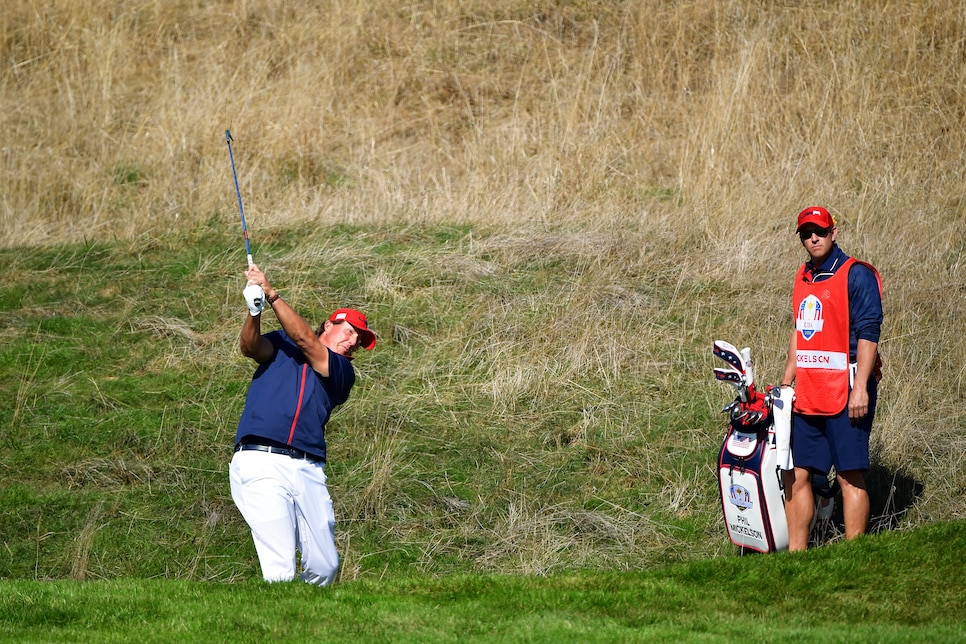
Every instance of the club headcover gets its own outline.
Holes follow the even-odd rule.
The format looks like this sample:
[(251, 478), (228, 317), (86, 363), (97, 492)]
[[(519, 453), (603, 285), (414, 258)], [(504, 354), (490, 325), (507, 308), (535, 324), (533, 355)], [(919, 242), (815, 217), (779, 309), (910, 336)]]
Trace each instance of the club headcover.
[(723, 360), (742, 374), (747, 373), (747, 366), (739, 351), (736, 347), (725, 341), (717, 340), (713, 344), (713, 351), (714, 355)]

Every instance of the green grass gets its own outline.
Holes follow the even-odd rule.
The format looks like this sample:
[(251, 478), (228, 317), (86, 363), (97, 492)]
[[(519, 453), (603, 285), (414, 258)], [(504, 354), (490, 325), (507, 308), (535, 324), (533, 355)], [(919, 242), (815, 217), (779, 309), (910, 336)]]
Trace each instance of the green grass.
[(804, 553), (709, 560), (653, 566), (645, 570), (622, 572), (575, 572), (545, 577), (459, 574), (438, 578), (407, 574), (341, 584), (324, 590), (297, 583), (268, 585), (258, 581), (224, 584), (169, 580), (128, 579), (82, 583), (58, 581), (41, 584), (22, 581), (0, 581), (0, 637), (18, 641), (252, 641), (361, 640), (375, 642), (440, 641), (696, 641), (911, 642), (959, 642), (966, 632), (963, 549), (966, 545), (966, 525), (958, 522), (933, 525), (918, 531), (880, 535)]
[[(964, 538), (961, 523), (940, 524), (907, 515), (928, 493), (883, 506), (898, 473), (885, 467), (873, 500), (895, 532), (794, 556), (739, 558), (725, 536), (714, 470), (729, 392), (710, 377), (712, 338), (733, 338), (734, 313), (718, 302), (740, 301), (745, 286), (673, 273), (641, 256), (622, 231), (587, 244), (581, 236), (558, 233), (521, 234), (462, 226), (264, 230), (255, 241), (255, 256), (282, 293), (313, 323), (342, 303), (363, 308), (381, 337), (377, 349), (357, 359), (358, 388), (328, 426), (330, 488), (335, 502), (342, 567), (339, 585), (327, 590), (262, 584), (249, 532), (230, 499), (226, 467), (252, 367), (236, 350), (242, 316), (243, 246), (214, 220), (181, 235), (125, 241), (0, 250), (0, 261), (17, 280), (0, 283), (0, 395), (10, 403), (0, 408), (0, 536), (4, 634), (13, 639), (127, 639), (153, 632), (161, 640), (228, 632), (243, 639), (362, 636), (375, 640), (472, 639), (771, 639), (777, 636), (837, 640), (847, 624), (866, 640), (953, 639), (961, 624), (957, 546)], [(920, 490), (950, 485), (923, 472)]]

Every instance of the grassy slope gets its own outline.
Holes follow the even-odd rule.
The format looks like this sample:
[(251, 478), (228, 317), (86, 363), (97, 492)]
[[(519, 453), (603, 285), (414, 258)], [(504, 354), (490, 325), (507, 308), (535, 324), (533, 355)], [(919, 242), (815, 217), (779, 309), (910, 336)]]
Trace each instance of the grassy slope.
[[(525, 250), (532, 241), (477, 235), (468, 254), (469, 229), (444, 228), (375, 231), (337, 230), (306, 240), (290, 232), (258, 241), (257, 257), (283, 278), (280, 287), (308, 315), (316, 317), (342, 299), (369, 310), (383, 339), (377, 352), (361, 357), (359, 391), (329, 427), (333, 457), (329, 469), (342, 523), (348, 575), (411, 563), (431, 572), (478, 569), (511, 572), (542, 572), (571, 567), (635, 568), (651, 560), (713, 552), (721, 545), (710, 473), (722, 421), (711, 413), (721, 391), (708, 384), (703, 368), (708, 334), (688, 332), (685, 342), (641, 350), (626, 336), (695, 324), (683, 298), (679, 308), (665, 304), (682, 285), (661, 279), (613, 283), (605, 294), (574, 293), (574, 281), (600, 268), (568, 247)], [(11, 269), (36, 288), (5, 290), (4, 396), (15, 403), (5, 410), (4, 463), (11, 472), (3, 517), (7, 547), (13, 554), (3, 575), (40, 577), (141, 575), (223, 579), (252, 573), (246, 533), (227, 496), (226, 462), (251, 369), (237, 354), (238, 306), (235, 239), (207, 229), (196, 235), (142, 243), (66, 247), (30, 252), (0, 251)], [(523, 373), (506, 373), (500, 359), (559, 332), (594, 347), (557, 355), (549, 351)], [(363, 275), (390, 274), (397, 296), (357, 301), (361, 286), (335, 264), (314, 261), (330, 252), (350, 254)], [(629, 318), (600, 321), (592, 331), (582, 331), (566, 310), (585, 297), (623, 301)], [(633, 329), (654, 308), (663, 312), (644, 329)], [(143, 543), (157, 544), (158, 551), (142, 552)]]
[[(703, 558), (732, 552), (723, 531), (713, 467), (725, 420), (716, 412), (729, 393), (710, 378), (710, 340), (733, 332), (727, 303), (740, 297), (724, 284), (650, 270), (633, 237), (599, 235), (586, 244), (561, 235), (515, 237), (457, 226), (364, 230), (343, 227), (311, 233), (262, 231), (255, 254), (293, 304), (314, 320), (342, 301), (369, 311), (382, 338), (376, 352), (359, 357), (359, 389), (329, 426), (331, 485), (340, 522), (343, 580), (378, 577), (414, 568), (431, 574), (477, 571), (538, 574), (570, 569), (631, 570), (670, 560)], [(238, 239), (209, 226), (176, 237), (0, 253), (0, 260), (30, 289), (4, 288), (2, 396), (14, 403), (3, 410), (2, 462), (7, 470), (0, 511), (5, 549), (4, 577), (97, 579), (125, 576), (234, 580), (258, 576), (249, 536), (228, 495), (226, 467), (251, 368), (236, 352), (241, 315), (238, 268), (244, 258)], [(603, 313), (585, 325), (588, 309)], [(889, 491), (874, 490), (880, 507)], [(601, 263), (601, 249), (616, 257)]]
[(962, 551), (966, 543), (966, 528), (960, 523), (936, 524), (914, 532), (896, 532), (795, 555), (787, 554), (660, 565), (649, 571), (560, 574), (548, 577), (473, 575), (455, 575), (438, 578), (395, 574), (379, 580), (351, 582), (323, 590), (301, 584), (199, 584), (190, 582), (128, 579), (80, 584), (69, 582), (0, 582), (0, 636), (19, 641), (250, 641), (361, 640), (373, 642), (435, 641), (652, 641), (672, 638), (676, 641), (797, 641), (960, 642), (966, 630)]

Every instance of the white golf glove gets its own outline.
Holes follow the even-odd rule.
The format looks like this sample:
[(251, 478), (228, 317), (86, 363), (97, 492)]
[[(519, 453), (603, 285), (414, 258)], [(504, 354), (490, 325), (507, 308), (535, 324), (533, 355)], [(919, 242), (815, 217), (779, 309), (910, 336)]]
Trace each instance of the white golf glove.
[(263, 290), (258, 284), (248, 284), (244, 289), (243, 294), (252, 317), (259, 315), (263, 311), (265, 298)]

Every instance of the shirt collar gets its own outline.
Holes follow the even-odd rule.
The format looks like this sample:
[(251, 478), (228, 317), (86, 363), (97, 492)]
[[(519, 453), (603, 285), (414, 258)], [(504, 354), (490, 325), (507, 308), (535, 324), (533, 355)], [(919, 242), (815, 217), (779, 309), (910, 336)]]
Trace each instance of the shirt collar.
[(816, 269), (810, 261), (805, 264), (805, 272), (810, 282), (828, 278), (833, 275), (838, 268), (843, 264), (847, 257), (843, 251), (834, 243), (832, 251), (823, 263)]

